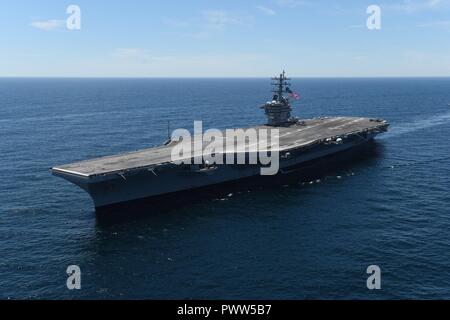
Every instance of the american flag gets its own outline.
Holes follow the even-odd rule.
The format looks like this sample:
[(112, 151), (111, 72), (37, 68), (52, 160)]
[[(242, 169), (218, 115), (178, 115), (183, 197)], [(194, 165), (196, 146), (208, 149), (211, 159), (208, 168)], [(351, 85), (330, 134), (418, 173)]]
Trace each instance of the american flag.
[(287, 86), (286, 90), (289, 96), (290, 97), (296, 100), (299, 100), (300, 99), (300, 95), (298, 93), (294, 92), (289, 88)]

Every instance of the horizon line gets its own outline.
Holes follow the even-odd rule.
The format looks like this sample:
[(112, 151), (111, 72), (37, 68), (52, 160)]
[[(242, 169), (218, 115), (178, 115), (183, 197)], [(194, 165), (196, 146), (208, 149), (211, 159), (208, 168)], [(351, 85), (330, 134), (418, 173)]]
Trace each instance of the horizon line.
[[(0, 79), (266, 79), (274, 76), (266, 76), (0, 76)], [(390, 79), (420, 79), (441, 78), (443, 79), (450, 78), (450, 75), (446, 76), (439, 76), (428, 75), (424, 76), (289, 76), (289, 78), (296, 79)]]

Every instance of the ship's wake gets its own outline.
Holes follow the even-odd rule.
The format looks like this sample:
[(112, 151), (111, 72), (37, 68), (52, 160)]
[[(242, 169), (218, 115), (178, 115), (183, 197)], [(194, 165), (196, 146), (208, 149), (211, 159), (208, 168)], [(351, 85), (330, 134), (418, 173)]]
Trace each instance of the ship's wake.
[(381, 137), (385, 139), (399, 136), (417, 131), (445, 124), (450, 122), (450, 112), (447, 113), (436, 115), (429, 118), (417, 120), (412, 122), (401, 124), (397, 126), (392, 126), (389, 132)]

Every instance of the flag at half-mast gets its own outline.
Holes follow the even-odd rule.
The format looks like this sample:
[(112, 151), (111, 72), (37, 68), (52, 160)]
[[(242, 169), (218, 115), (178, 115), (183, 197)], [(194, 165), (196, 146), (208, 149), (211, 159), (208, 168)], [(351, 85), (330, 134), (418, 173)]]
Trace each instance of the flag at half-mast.
[(294, 98), (292, 99), (299, 100), (300, 98), (300, 94), (297, 93), (292, 91), (289, 87), (286, 87), (286, 92), (288, 93), (289, 97)]

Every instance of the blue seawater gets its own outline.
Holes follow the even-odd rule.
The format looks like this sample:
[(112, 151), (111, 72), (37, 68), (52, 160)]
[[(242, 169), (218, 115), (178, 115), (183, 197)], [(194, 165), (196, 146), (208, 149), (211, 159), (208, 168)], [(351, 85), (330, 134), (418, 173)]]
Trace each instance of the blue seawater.
[[(450, 100), (450, 79), (294, 79), (292, 87), (301, 93), (303, 99), (293, 107), (297, 116), (306, 118), (329, 115), (380, 117), (391, 122), (390, 132), (376, 139), (379, 151), (376, 156), (327, 174), (320, 183), (267, 189), (233, 195), (225, 200), (213, 199), (196, 202), (164, 213), (149, 211), (146, 217), (109, 225), (98, 224), (90, 197), (72, 184), (51, 175), (48, 169), (55, 165), (154, 146), (166, 140), (168, 119), (173, 128), (192, 128), (194, 120), (203, 120), (206, 128), (244, 127), (265, 122), (264, 113), (257, 107), (270, 98), (270, 85), (267, 79), (5, 79), (0, 79), (0, 298), (9, 299), (207, 299), (429, 299), (450, 298)], [(77, 264), (82, 270), (82, 290), (69, 291), (66, 286), (66, 267)], [(368, 265), (379, 265), (382, 271), (382, 290), (370, 292), (366, 286)]]

